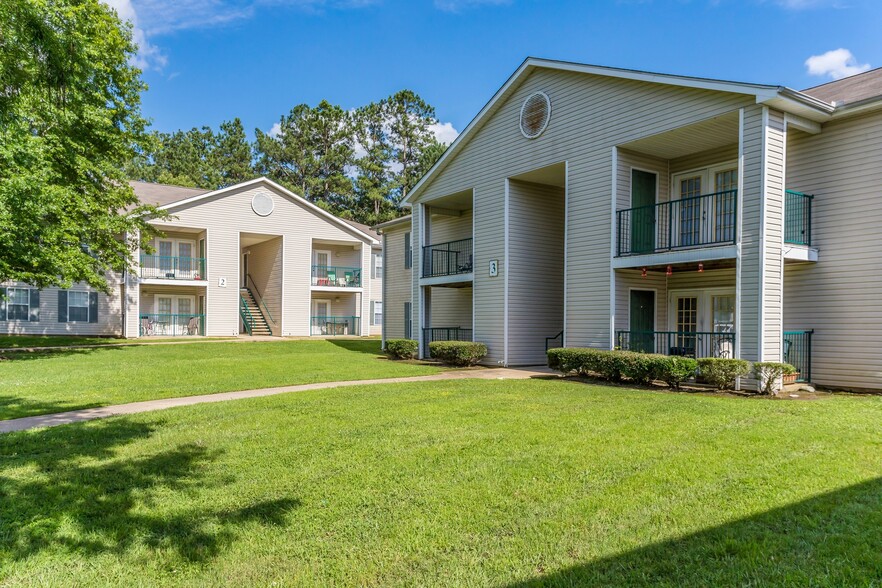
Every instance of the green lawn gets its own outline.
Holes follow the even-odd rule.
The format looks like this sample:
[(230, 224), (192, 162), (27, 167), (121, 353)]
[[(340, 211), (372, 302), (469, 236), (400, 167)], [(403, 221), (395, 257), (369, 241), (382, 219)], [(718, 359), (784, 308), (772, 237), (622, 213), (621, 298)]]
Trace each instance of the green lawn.
[(117, 344), (135, 341), (117, 338), (61, 335), (0, 335), (0, 349), (16, 349), (34, 347), (61, 347), (77, 345), (100, 345)]
[(675, 586), (865, 586), (882, 584), (882, 398), (841, 396), (815, 401), (778, 401), (606, 388), (564, 381), (465, 381), (353, 387), (190, 407), (0, 437), (0, 584), (81, 585), (253, 585), (572, 586), (660, 585)]
[(338, 380), (351, 380), (433, 374), (440, 370), (433, 366), (389, 361), (381, 354), (379, 339), (365, 340), (303, 340), (279, 342), (212, 342), (175, 345), (131, 346), (7, 353), (0, 365), (0, 420), (81, 408), (161, 398)]

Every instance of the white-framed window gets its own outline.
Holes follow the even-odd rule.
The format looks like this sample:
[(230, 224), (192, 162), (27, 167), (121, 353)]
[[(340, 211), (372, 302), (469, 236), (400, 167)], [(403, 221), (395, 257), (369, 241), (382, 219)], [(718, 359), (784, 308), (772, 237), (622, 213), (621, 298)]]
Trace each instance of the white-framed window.
[(67, 318), (67, 322), (89, 322), (90, 297), (88, 291), (68, 291), (67, 300), (68, 307)]
[(372, 315), (371, 313), (372, 321), (371, 325), (382, 325), (383, 305), (382, 301), (372, 301)]
[(26, 321), (30, 320), (30, 289), (26, 288), (7, 288), (6, 293), (7, 297), (6, 306), (6, 320), (15, 320)]
[(383, 253), (375, 253), (373, 256), (373, 279), (383, 279)]

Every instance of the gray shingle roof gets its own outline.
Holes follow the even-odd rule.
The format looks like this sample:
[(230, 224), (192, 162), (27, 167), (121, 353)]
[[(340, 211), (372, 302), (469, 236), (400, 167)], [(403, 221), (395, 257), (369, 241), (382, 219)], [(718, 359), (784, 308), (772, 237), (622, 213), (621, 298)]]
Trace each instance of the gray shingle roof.
[(850, 104), (873, 98), (882, 96), (882, 67), (866, 72), (803, 90), (804, 93), (829, 103)]
[(141, 203), (159, 206), (163, 206), (175, 202), (210, 192), (210, 190), (177, 186), (139, 181), (129, 181), (136, 195), (139, 199)]

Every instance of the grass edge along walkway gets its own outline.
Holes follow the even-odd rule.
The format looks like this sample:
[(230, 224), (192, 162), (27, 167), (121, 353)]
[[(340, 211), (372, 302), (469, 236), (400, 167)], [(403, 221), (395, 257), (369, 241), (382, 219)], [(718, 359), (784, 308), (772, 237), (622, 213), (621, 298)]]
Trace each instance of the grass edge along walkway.
[(536, 377), (548, 377), (553, 374), (548, 368), (526, 369), (501, 368), (480, 369), (449, 371), (431, 375), (313, 383), (296, 385), (166, 398), (67, 411), (58, 413), (32, 416), (0, 421), (0, 434), (62, 425), (111, 417), (166, 409), (197, 404), (218, 402), (313, 390), (365, 385), (401, 383), (458, 379), (526, 379)]

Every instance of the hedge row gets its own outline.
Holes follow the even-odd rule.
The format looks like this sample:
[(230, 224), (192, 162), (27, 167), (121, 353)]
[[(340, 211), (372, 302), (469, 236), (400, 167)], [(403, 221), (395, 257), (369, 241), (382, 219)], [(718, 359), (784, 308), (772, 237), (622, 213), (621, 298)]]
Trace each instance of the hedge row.
[(386, 353), (393, 359), (410, 359), (414, 357), (418, 350), (418, 342), (410, 339), (388, 339), (386, 342)]
[(478, 343), (461, 341), (436, 341), (429, 344), (430, 357), (434, 358), (455, 366), (471, 366), (475, 365), (488, 354), (487, 346), (482, 343)]
[(697, 360), (687, 357), (640, 353), (620, 350), (603, 350), (587, 348), (557, 348), (548, 351), (548, 365), (553, 369), (567, 373), (575, 372), (585, 375), (591, 375), (610, 381), (617, 382), (627, 379), (638, 384), (645, 384), (657, 380), (662, 381), (674, 389), (679, 389), (681, 383), (700, 373), (706, 381), (722, 389), (734, 387), (735, 379), (747, 375), (750, 371), (750, 364), (743, 360), (720, 358), (704, 358)]

